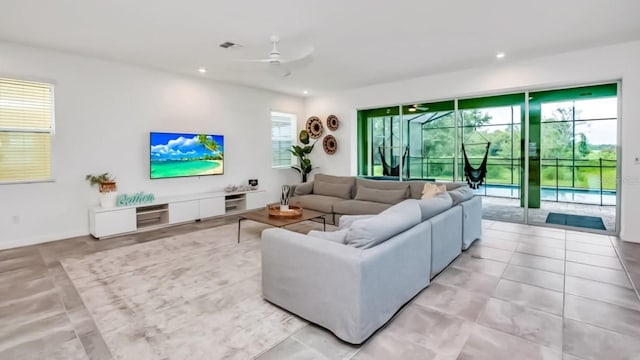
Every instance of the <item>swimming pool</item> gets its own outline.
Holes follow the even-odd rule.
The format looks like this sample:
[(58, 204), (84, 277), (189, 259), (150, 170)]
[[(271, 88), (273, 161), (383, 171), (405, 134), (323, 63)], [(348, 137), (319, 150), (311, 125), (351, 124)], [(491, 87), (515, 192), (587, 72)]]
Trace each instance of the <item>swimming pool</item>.
[[(616, 191), (607, 190), (600, 192), (600, 190), (593, 190), (569, 188), (563, 188), (541, 187), (541, 201), (552, 201), (576, 203), (601, 205), (616, 205)], [(520, 197), (519, 185), (506, 185), (490, 184), (488, 185), (483, 185), (478, 189), (474, 190), (475, 194), (480, 195), (500, 197), (516, 198)]]

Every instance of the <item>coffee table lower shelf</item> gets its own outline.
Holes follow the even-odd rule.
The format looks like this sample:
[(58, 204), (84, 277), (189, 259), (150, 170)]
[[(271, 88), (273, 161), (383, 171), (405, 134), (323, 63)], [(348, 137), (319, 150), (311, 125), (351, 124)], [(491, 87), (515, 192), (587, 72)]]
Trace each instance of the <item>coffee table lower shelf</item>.
[(305, 209), (300, 216), (294, 218), (276, 217), (269, 216), (268, 210), (264, 208), (240, 214), (239, 213), (238, 226), (238, 236), (237, 241), (240, 242), (240, 238), (241, 222), (244, 220), (250, 220), (280, 228), (307, 220), (322, 219), (323, 225), (323, 231), (326, 231), (326, 223), (325, 214), (320, 212)]

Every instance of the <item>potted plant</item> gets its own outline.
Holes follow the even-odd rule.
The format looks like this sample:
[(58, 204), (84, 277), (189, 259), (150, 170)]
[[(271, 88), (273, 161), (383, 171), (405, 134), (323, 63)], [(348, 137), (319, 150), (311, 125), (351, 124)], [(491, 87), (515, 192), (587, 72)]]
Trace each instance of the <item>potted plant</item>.
[(117, 188), (115, 180), (113, 176), (108, 173), (105, 173), (96, 175), (90, 174), (86, 175), (85, 179), (89, 182), (91, 186), (98, 186), (100, 194), (100, 203), (102, 207), (111, 207), (115, 206), (116, 202), (117, 194)]
[(311, 164), (311, 160), (307, 157), (311, 152), (315, 146), (315, 142), (309, 145), (310, 141), (308, 132), (305, 130), (301, 130), (299, 134), (299, 140), (304, 146), (297, 145), (293, 145), (289, 150), (292, 154), (296, 156), (298, 160), (298, 164), (291, 166), (294, 170), (298, 171), (301, 175), (303, 183), (307, 182), (308, 175), (313, 169)]

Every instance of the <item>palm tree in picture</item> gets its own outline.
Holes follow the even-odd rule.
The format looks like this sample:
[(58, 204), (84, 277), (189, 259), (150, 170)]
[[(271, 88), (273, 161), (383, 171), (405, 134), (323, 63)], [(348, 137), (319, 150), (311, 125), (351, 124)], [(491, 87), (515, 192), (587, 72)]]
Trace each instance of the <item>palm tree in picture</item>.
[(219, 144), (214, 140), (204, 134), (199, 134), (197, 138), (198, 138), (198, 142), (202, 145), (207, 149), (213, 153), (221, 160), (223, 159), (223, 154), (219, 149)]

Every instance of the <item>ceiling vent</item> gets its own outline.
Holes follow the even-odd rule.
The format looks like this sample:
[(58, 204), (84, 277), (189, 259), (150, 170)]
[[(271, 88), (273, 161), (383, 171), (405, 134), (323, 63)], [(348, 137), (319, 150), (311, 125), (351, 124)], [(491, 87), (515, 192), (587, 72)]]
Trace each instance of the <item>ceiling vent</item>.
[(229, 48), (233, 48), (238, 47), (241, 45), (231, 42), (227, 41), (219, 45), (221, 47), (226, 49)]

